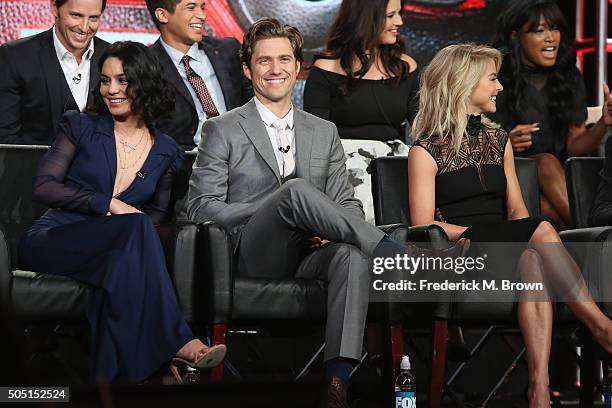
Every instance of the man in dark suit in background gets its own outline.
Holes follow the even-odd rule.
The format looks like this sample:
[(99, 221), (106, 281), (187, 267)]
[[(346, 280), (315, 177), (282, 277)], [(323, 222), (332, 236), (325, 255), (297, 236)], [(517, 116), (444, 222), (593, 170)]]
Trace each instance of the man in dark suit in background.
[(100, 21), (101, 15), (106, 5), (106, 0), (51, 0), (51, 8), (55, 18), (54, 27), (39, 34), (0, 45), (0, 143), (23, 144), (51, 144), (55, 138), (57, 126), (64, 112), (68, 110), (84, 110), (90, 97), (90, 90), (97, 85), (99, 80), (98, 59), (109, 44), (95, 37)]
[(162, 36), (152, 46), (166, 72), (168, 78), (175, 86), (177, 95), (174, 113), (167, 119), (157, 124), (159, 129), (171, 136), (185, 149), (190, 150), (199, 144), (202, 125), (209, 118), (217, 116), (243, 104), (253, 96), (252, 87), (243, 75), (239, 57), (240, 44), (236, 39), (203, 37), (202, 32), (205, 20), (204, 0), (146, 0), (147, 7)]

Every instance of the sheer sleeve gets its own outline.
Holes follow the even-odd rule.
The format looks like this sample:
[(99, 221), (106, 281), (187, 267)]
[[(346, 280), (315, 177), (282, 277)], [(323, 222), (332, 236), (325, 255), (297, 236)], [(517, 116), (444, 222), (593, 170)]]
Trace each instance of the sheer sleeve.
[(143, 205), (142, 210), (145, 214), (149, 215), (154, 225), (158, 225), (167, 219), (168, 213), (168, 208), (171, 196), (173, 183), (175, 176), (180, 169), (185, 157), (184, 153), (177, 145), (176, 153), (166, 172), (158, 180), (155, 192), (151, 199)]
[(329, 82), (322, 71), (316, 67), (312, 67), (304, 88), (304, 110), (316, 116), (329, 121), (331, 116), (332, 92), (331, 87), (335, 85)]
[(588, 114), (587, 108), (586, 93), (584, 82), (584, 80), (577, 68), (574, 68), (573, 79), (574, 84), (573, 88), (571, 109), (568, 113), (570, 124), (576, 126), (580, 126), (586, 122)]
[(97, 192), (85, 190), (75, 183), (69, 183), (66, 179), (66, 175), (78, 151), (78, 143), (80, 128), (80, 112), (68, 112), (64, 116), (58, 130), (55, 141), (42, 159), (34, 179), (33, 200), (51, 207), (91, 214), (105, 214), (108, 210), (111, 198)]

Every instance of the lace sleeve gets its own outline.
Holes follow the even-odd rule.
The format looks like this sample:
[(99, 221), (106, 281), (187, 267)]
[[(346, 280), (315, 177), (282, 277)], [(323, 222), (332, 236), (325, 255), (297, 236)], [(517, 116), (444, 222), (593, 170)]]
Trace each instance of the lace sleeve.
[(158, 180), (155, 192), (152, 198), (143, 205), (142, 210), (145, 214), (149, 215), (154, 225), (158, 225), (165, 221), (168, 215), (168, 211), (172, 190), (173, 182), (176, 174), (180, 169), (185, 157), (184, 152), (177, 147), (177, 151), (172, 162), (165, 173)]
[(75, 183), (68, 183), (65, 178), (68, 171), (78, 151), (78, 143), (80, 128), (80, 112), (67, 112), (60, 124), (55, 141), (41, 161), (36, 175), (34, 179), (33, 200), (51, 207), (91, 214), (106, 214), (111, 198), (97, 192), (85, 190)]
[(502, 158), (504, 155), (506, 146), (509, 138), (508, 134), (504, 129), (500, 128), (499, 127), (496, 131), (496, 137), (498, 138), (500, 151)]
[(442, 154), (442, 149), (441, 145), (436, 143), (429, 139), (423, 138), (418, 138), (413, 144), (413, 146), (420, 146), (431, 155), (435, 162), (438, 168), (438, 173), (440, 173), (442, 169), (442, 162), (441, 158)]
[(580, 126), (586, 122), (588, 116), (586, 95), (586, 91), (583, 77), (578, 69), (574, 66), (573, 71), (572, 80), (574, 83), (571, 101), (567, 114), (570, 124), (576, 126)]

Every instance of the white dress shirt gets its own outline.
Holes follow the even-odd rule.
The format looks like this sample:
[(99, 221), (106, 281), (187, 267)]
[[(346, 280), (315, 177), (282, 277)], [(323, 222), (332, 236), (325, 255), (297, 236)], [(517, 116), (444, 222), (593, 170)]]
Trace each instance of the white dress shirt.
[[(198, 43), (194, 43), (186, 53), (191, 59), (189, 64), (191, 69), (200, 76), (203, 80), (219, 114), (227, 113), (227, 109), (222, 90), (216, 74), (210, 60), (204, 51), (199, 48)], [(197, 95), (194, 88), (188, 80), (184, 65), (181, 61), (185, 54), (177, 50), (164, 42), (161, 36), (159, 40), (177, 69), (180, 76), (183, 80), (193, 99), (197, 112), (199, 120), (198, 127), (194, 135), (194, 143), (198, 147), (201, 137), (201, 128), (207, 116)]]
[[(276, 129), (272, 127), (272, 124), (279, 119), (285, 120), (289, 128), (286, 132), (291, 152), (295, 162), (296, 154), (295, 132), (294, 125), (294, 110), (292, 104), (290, 110), (283, 118), (279, 118), (266, 107), (255, 97), (254, 99), (257, 110), (264, 124), (274, 151), (280, 173), (282, 174), (283, 168), (283, 154), (279, 149), (279, 145), (277, 139)], [(287, 177), (291, 175), (291, 174), (284, 176)], [(296, 169), (297, 167), (297, 160), (296, 162)]]
[(54, 46), (57, 58), (60, 64), (67, 83), (77, 105), (81, 112), (86, 108), (89, 91), (90, 71), (91, 59), (94, 53), (94, 39), (91, 40), (89, 46), (83, 55), (80, 65), (77, 62), (75, 56), (66, 49), (59, 39), (56, 33), (56, 28), (54, 25), (53, 34)]

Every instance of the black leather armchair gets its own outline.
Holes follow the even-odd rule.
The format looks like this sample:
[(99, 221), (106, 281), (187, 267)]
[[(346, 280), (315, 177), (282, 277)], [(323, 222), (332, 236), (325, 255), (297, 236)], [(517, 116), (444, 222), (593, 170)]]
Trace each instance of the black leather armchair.
[(589, 213), (594, 202), (597, 190), (600, 180), (599, 173), (603, 168), (604, 162), (604, 158), (600, 157), (575, 157), (567, 160), (565, 164), (567, 189), (573, 226), (575, 228), (585, 228), (589, 227), (588, 220)]
[[(204, 304), (198, 304), (198, 313), (204, 313), (197, 320), (208, 318), (212, 326), (213, 344), (225, 344), (227, 332), (242, 326), (267, 324), (272, 325), (298, 321), (322, 324), (326, 318), (327, 296), (327, 286), (325, 282), (309, 279), (300, 279), (279, 275), (273, 278), (259, 279), (241, 276), (236, 269), (230, 241), (226, 231), (216, 223), (209, 221), (200, 225), (197, 239), (199, 256), (196, 260), (196, 267), (199, 272), (197, 279), (203, 279), (198, 284), (206, 288), (201, 299)], [(427, 241), (428, 232), (419, 228), (409, 231), (402, 224), (398, 223), (379, 227), (396, 240), (406, 241), (410, 238), (414, 241)], [(213, 374), (217, 379), (223, 376), (224, 367), (220, 366), (213, 369)], [(434, 226), (433, 229), (439, 229), (438, 236), (448, 242), (442, 230)], [(323, 349), (323, 345), (311, 360), (311, 363)], [(310, 362), (304, 369), (302, 373), (309, 367)], [(398, 365), (401, 354), (397, 358)]]
[[(389, 340), (390, 365), (387, 369), (387, 381), (393, 381), (401, 359), (404, 354), (404, 324), (408, 323), (411, 328), (432, 328), (432, 347), (429, 400), (442, 399), (442, 385), (446, 355), (447, 321), (449, 317), (450, 309), (447, 303), (432, 304), (416, 303), (405, 304), (392, 302), (375, 306), (380, 310), (377, 314), (384, 323)], [(380, 157), (371, 162), (373, 200), (375, 220), (377, 224), (401, 224), (409, 227), (411, 234), (402, 241), (409, 242), (426, 242), (437, 249), (449, 247), (450, 243), (443, 229), (436, 225), (411, 226), (408, 202), (407, 157)]]
[[(565, 164), (568, 194), (573, 225), (577, 229), (560, 232), (560, 237), (567, 243), (578, 242), (577, 246), (570, 245), (570, 251), (581, 267), (590, 290), (595, 299), (612, 300), (612, 279), (610, 279), (610, 266), (612, 262), (612, 226), (594, 227), (588, 227), (588, 218), (590, 210), (593, 205), (600, 179), (599, 174), (604, 164), (604, 159), (600, 157), (577, 157), (568, 159)], [(595, 371), (593, 365), (597, 357), (594, 355), (592, 342), (586, 342), (582, 347), (581, 378), (581, 384), (594, 384), (596, 380), (594, 375)], [(592, 406), (593, 394), (593, 387), (581, 387), (580, 406)], [(608, 316), (612, 316), (612, 302), (607, 301), (598, 303), (600, 307)], [(560, 314), (568, 315), (566, 308)], [(579, 243), (591, 243), (586, 245)]]
[[(572, 221), (575, 229), (564, 231), (559, 234), (565, 243), (590, 243), (594, 245), (569, 245), (570, 251), (581, 267), (594, 298), (607, 300), (612, 299), (612, 280), (609, 275), (610, 267), (612, 260), (612, 226), (589, 227), (588, 218), (590, 210), (594, 203), (600, 179), (599, 174), (604, 164), (604, 159), (600, 157), (578, 157), (568, 159), (565, 164), (566, 172), (566, 178)], [(608, 316), (612, 316), (612, 302), (601, 302), (600, 306)]]
[[(272, 278), (260, 279), (241, 276), (237, 271), (229, 237), (223, 228), (210, 220), (200, 225), (197, 239), (199, 256), (196, 260), (196, 267), (203, 282), (197, 283), (207, 288), (199, 300), (206, 303), (198, 305), (198, 311), (204, 314), (196, 319), (208, 319), (212, 327), (212, 344), (225, 344), (228, 332), (244, 326), (258, 328), (262, 326), (283, 327), (288, 323), (302, 322), (322, 325), (325, 321), (327, 305), (327, 282), (311, 279), (303, 279), (287, 277), (280, 274)], [(300, 377), (323, 350), (322, 345), (296, 378)], [(224, 374), (224, 366), (219, 366), (213, 369), (213, 377), (222, 378)]]
[[(32, 179), (35, 174), (39, 161), (47, 150), (47, 146), (0, 145), (0, 299), (19, 322), (25, 324), (48, 323), (59, 324), (72, 323), (85, 320), (85, 304), (91, 288), (68, 277), (37, 273), (33, 271), (23, 270), (18, 263), (17, 248), (20, 237), (30, 224), (45, 212), (46, 208), (32, 201)], [(188, 321), (194, 323), (195, 297), (193, 283), (195, 272), (194, 268), (196, 253), (195, 241), (197, 228), (195, 224), (183, 222), (165, 224), (157, 228), (166, 252), (168, 268), (172, 276), (180, 304)], [(179, 173), (173, 194), (174, 200), (179, 198), (187, 192), (187, 182), (195, 155), (189, 153), (182, 169)]]
[[(569, 246), (571, 252), (581, 267), (594, 298), (607, 300), (612, 299), (612, 280), (609, 275), (612, 258), (612, 226), (589, 227), (588, 218), (590, 210), (594, 203), (600, 179), (599, 174), (604, 164), (604, 159), (600, 157), (578, 157), (568, 159), (565, 164), (566, 172), (566, 178), (572, 221), (575, 229), (564, 231), (560, 233), (562, 240), (568, 243), (592, 243), (591, 247), (586, 245)], [(601, 302), (600, 306), (608, 316), (612, 316), (612, 302)]]

